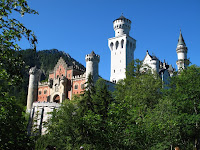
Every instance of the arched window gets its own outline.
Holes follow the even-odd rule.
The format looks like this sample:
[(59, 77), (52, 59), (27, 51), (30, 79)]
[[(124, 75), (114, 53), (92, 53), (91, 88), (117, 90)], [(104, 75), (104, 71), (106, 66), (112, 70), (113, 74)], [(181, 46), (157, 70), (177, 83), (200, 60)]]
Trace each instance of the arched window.
[(112, 41), (110, 44), (111, 51), (112, 49), (113, 51), (113, 45), (114, 45)]
[(40, 96), (42, 92), (40, 91), (38, 93)]
[(118, 47), (119, 46), (119, 42), (117, 40), (116, 43), (116, 51)]
[(84, 84), (81, 84), (81, 89), (84, 89)]
[(55, 95), (53, 99), (53, 102), (60, 103), (60, 96), (59, 95)]
[(74, 89), (78, 89), (78, 85), (77, 83), (74, 87)]
[(121, 48), (123, 48), (124, 42), (123, 38), (121, 41)]
[(44, 94), (47, 94), (47, 90), (44, 90)]

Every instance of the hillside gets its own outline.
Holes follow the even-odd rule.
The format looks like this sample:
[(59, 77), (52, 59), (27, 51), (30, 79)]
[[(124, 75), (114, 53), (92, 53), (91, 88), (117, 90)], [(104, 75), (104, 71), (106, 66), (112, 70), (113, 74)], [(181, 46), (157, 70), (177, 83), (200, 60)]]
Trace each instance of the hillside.
[(43, 70), (44, 73), (48, 75), (48, 72), (52, 70), (56, 64), (59, 58), (61, 57), (65, 60), (67, 64), (71, 65), (75, 63), (75, 64), (79, 66), (80, 68), (85, 69), (85, 67), (77, 61), (70, 56), (69, 54), (62, 51), (56, 50), (58, 49), (45, 50), (41, 50), (36, 52), (36, 56), (35, 57), (35, 53), (33, 49), (29, 49), (25, 50), (19, 51), (20, 55), (22, 55), (22, 58), (27, 66), (29, 66), (29, 68), (35, 66), (35, 65), (42, 70)]

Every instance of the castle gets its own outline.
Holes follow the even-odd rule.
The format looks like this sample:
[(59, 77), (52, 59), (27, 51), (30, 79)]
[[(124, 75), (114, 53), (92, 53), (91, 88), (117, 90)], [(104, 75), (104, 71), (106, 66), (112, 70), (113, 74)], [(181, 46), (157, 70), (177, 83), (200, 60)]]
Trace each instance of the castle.
[[(29, 83), (27, 101), (27, 110), (30, 114), (30, 117), (28, 129), (30, 135), (33, 124), (39, 129), (39, 133), (44, 134), (46, 129), (43, 127), (42, 123), (48, 120), (50, 116), (48, 112), (51, 112), (55, 109), (59, 108), (62, 102), (67, 99), (71, 100), (73, 95), (80, 94), (84, 91), (84, 87), (88, 77), (90, 73), (93, 77), (94, 82), (98, 80), (99, 76), (98, 67), (100, 60), (100, 56), (96, 54), (93, 51), (85, 56), (86, 66), (86, 70), (82, 69), (75, 65), (68, 65), (61, 57), (58, 61), (52, 72), (49, 73), (49, 78), (48, 82), (40, 82), (40, 70), (35, 67), (31, 68), (29, 72)], [(110, 49), (111, 53), (111, 70), (110, 81), (105, 80), (108, 86), (109, 90), (114, 90), (114, 85), (120, 80), (126, 78), (126, 74), (125, 74), (127, 66), (133, 61), (134, 57), (134, 53), (136, 46), (136, 40), (129, 35), (129, 32), (131, 28), (131, 21), (123, 16), (118, 18), (113, 21), (113, 26), (115, 33), (115, 37), (108, 39), (108, 45)], [(140, 71), (144, 72), (151, 67), (152, 72), (157, 72), (160, 76), (164, 82), (167, 82), (169, 77), (173, 76), (175, 70), (172, 65), (168, 65), (165, 61), (161, 62), (156, 56), (151, 56), (147, 50), (143, 63), (142, 67)], [(186, 68), (190, 62), (187, 58), (187, 48), (185, 43), (181, 31), (180, 33), (176, 50), (178, 57), (178, 59), (176, 63), (179, 70)]]

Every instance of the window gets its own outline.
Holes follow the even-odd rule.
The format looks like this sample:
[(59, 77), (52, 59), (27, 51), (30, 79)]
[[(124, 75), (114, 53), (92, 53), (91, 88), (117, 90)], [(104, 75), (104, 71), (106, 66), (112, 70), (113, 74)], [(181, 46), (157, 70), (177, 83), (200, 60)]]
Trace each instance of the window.
[(115, 69), (114, 72), (115, 74)]
[(57, 80), (59, 77), (59, 75), (57, 75)]
[(76, 89), (78, 89), (78, 85), (76, 83), (75, 88)]
[(40, 96), (42, 92), (41, 91), (37, 92), (39, 93)]
[(44, 94), (47, 94), (47, 90), (44, 90)]
[(70, 77), (70, 74), (67, 76)]
[(110, 44), (111, 51), (112, 49), (113, 51), (113, 45), (114, 45), (112, 41)]
[(84, 84), (81, 84), (81, 89), (84, 89)]
[(121, 44), (121, 48), (123, 48), (124, 42), (124, 40), (122, 38)]
[(116, 40), (116, 50), (118, 48), (119, 44), (118, 40), (117, 42)]

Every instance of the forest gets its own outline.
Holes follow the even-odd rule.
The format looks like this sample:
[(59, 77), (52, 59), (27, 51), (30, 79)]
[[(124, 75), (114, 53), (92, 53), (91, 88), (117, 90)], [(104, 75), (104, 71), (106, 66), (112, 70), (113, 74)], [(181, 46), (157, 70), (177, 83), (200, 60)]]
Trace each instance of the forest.
[[(159, 76), (150, 72), (142, 73), (139, 70), (141, 66), (141, 61), (136, 60), (129, 65), (126, 72), (126, 79), (122, 80), (116, 84), (113, 94), (108, 90), (104, 80), (101, 78), (94, 84), (91, 75), (88, 79), (84, 93), (74, 96), (71, 101), (65, 101), (60, 108), (52, 113), (52, 117), (46, 124), (47, 130), (47, 134), (39, 136), (27, 136), (27, 126), (29, 114), (26, 113), (26, 100), (27, 72), (29, 67), (36, 65), (42, 69), (45, 75), (50, 71), (57, 61), (60, 56), (66, 57), (65, 60), (71, 63), (75, 60), (68, 55), (56, 50), (44, 51), (36, 51), (37, 38), (32, 31), (28, 29), (20, 22), (10, 15), (15, 12), (22, 16), (30, 14), (37, 14), (39, 13), (29, 7), (26, 0), (2, 0), (0, 3), (0, 42), (1, 42), (0, 55), (0, 149), (18, 149), (31, 150), (29, 149), (43, 150), (47, 148), (66, 149), (78, 149), (82, 146), (87, 150), (97, 149), (98, 150), (115, 150), (120, 149), (125, 150), (132, 149), (139, 150), (143, 149), (154, 150), (171, 150), (177, 147), (182, 150), (188, 150), (192, 149), (199, 150), (200, 146), (199, 123), (200, 125), (200, 66), (192, 65), (173, 76), (170, 80), (169, 84), (165, 85)], [(32, 46), (32, 50), (21, 50), (17, 42), (23, 37), (30, 41)], [(53, 64), (49, 63), (50, 57)], [(52, 59), (51, 55), (56, 56)]]

